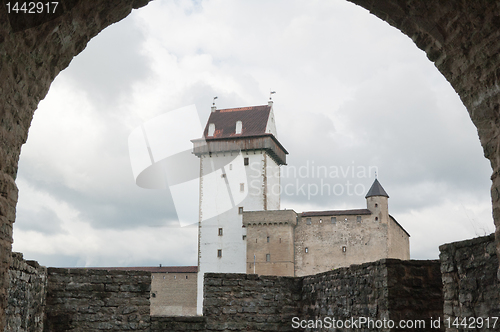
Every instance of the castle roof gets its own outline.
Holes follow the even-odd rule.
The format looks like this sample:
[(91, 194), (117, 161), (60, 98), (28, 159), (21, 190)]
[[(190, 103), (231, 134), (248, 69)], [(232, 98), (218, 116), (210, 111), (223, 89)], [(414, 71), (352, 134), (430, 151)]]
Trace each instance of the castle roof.
[(146, 267), (89, 267), (86, 269), (99, 270), (109, 270), (130, 271), (143, 271), (155, 273), (198, 273), (198, 266), (148, 266)]
[(300, 215), (303, 217), (308, 217), (325, 216), (329, 216), (350, 215), (369, 215), (373, 213), (370, 210), (366, 209), (352, 209), (350, 210), (338, 210), (318, 211), (314, 211), (304, 212)]
[(375, 180), (365, 197), (366, 198), (374, 196), (384, 196), (388, 198), (390, 197), (388, 195), (379, 182), (378, 179), (375, 179)]
[[(236, 108), (216, 110), (211, 113), (206, 125), (204, 132), (204, 136), (207, 140), (212, 139), (235, 137), (247, 137), (258, 136), (271, 133), (270, 131), (265, 132), (268, 127), (269, 118), (272, 110), (272, 105), (264, 105), (260, 106), (256, 106)], [(240, 135), (236, 133), (236, 125), (237, 121), (241, 121), (242, 127)], [(209, 136), (209, 128), (210, 124), (215, 125), (215, 130), (213, 134)]]

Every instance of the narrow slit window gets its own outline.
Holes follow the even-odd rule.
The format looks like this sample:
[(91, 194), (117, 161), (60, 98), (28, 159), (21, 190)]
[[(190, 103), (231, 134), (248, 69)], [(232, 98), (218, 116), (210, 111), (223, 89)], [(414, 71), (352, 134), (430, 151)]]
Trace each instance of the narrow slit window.
[(222, 249), (218, 249), (217, 252), (217, 257), (221, 258), (222, 256)]
[(269, 244), (270, 240), (270, 237), (268, 235), (267, 237), (267, 241)]
[(308, 247), (305, 247), (305, 253), (308, 253)]
[(244, 192), (245, 188), (244, 190), (244, 183), (240, 183), (240, 192)]
[(239, 207), (238, 209), (238, 213), (241, 214), (243, 213), (243, 207)]
[(266, 262), (270, 262), (270, 254), (266, 254)]
[(249, 159), (250, 158), (246, 157), (244, 159), (244, 166), (248, 166), (249, 164)]
[(221, 236), (223, 235), (223, 228), (218, 228), (218, 235)]
[(362, 220), (361, 216), (357, 216), (357, 222), (361, 222), (361, 218)]
[(342, 246), (342, 252), (345, 253), (346, 253), (346, 248), (347, 250), (346, 246)]

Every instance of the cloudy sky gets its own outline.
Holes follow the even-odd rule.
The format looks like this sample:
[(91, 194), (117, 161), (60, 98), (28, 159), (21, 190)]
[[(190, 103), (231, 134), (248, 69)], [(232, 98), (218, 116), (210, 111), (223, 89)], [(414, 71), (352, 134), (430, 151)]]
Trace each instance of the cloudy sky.
[[(281, 207), (301, 211), (361, 208), (366, 206), (364, 196), (374, 179), (374, 168), (378, 170), (378, 178), (388, 193), (390, 212), (411, 235), (411, 256), (415, 259), (433, 259), (438, 257), (440, 244), (488, 234), (494, 231), (489, 194), (491, 168), (483, 156), (476, 130), (458, 96), (434, 66), (409, 38), (363, 9), (345, 1), (307, 1), (301, 0), (247, 1), (239, 0), (164, 1), (158, 0), (137, 11), (124, 20), (108, 28), (90, 42), (87, 47), (56, 79), (35, 114), (27, 142), (22, 148), (17, 181), (19, 192), (13, 249), (47, 266), (111, 266), (196, 265), (197, 227), (179, 227), (172, 197), (168, 189), (149, 190), (138, 187), (133, 176), (128, 147), (129, 134), (141, 124), (178, 108), (195, 104), (203, 126), (208, 117), (213, 96), (218, 96), (217, 108), (227, 108), (266, 104), (272, 89), (279, 139), (289, 152), (288, 165), (283, 168), (282, 183), (311, 188), (305, 192), (296, 190), (282, 196)], [(326, 183), (337, 192), (317, 193), (314, 188)], [(329, 169), (328, 175), (313, 176), (311, 171), (320, 166)], [(198, 201), (186, 202), (185, 208), (198, 209)], [(289, 170), (302, 171), (300, 177)]]

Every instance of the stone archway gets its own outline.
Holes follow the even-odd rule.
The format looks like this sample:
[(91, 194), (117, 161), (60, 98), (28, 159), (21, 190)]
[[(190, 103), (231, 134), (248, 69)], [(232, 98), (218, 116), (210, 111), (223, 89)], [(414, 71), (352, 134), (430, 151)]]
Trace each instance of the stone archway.
[[(0, 107), (0, 312), (0, 330), (4, 329), (4, 314), (7, 302), (8, 270), (10, 260), (12, 240), (12, 226), (14, 222), (17, 199), (16, 175), (21, 146), (26, 141), (29, 127), (38, 102), (45, 97), (52, 82), (59, 72), (68, 66), (72, 59), (84, 49), (90, 39), (108, 26), (126, 17), (133, 9), (146, 5), (150, 0), (97, 0), (93, 1), (63, 0), (56, 14), (33, 16), (27, 19), (8, 14), (5, 6), (0, 7), (0, 94), (3, 98)], [(423, 0), (348, 0), (363, 7), (409, 36), (419, 48), (425, 51), (428, 57), (451, 84), (460, 96), (478, 130), (480, 140), (486, 157), (490, 160), (493, 171), (492, 180), (492, 193), (493, 215), (496, 227), (496, 234), (500, 235), (500, 77), (500, 57), (496, 56), (500, 48), (500, 4), (488, 0), (435, 2)], [(500, 241), (497, 240), (497, 252), (500, 253)]]

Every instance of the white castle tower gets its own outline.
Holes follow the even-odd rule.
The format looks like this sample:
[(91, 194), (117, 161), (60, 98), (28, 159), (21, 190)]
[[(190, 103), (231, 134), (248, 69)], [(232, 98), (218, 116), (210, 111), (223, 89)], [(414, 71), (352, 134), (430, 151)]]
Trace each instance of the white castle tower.
[(242, 223), (242, 214), (244, 210), (258, 211), (267, 210), (280, 210), (280, 165), (286, 164), (286, 156), (287, 152), (277, 139), (272, 100), (268, 105), (218, 110), (214, 105), (203, 134), (203, 138), (192, 141), (194, 145), (193, 153), (200, 158), (200, 202), (199, 209), (197, 314), (202, 315), (203, 297), (203, 275), (208, 272), (231, 273), (246, 273), (246, 230)]

